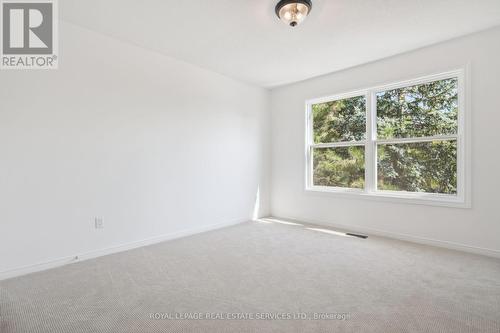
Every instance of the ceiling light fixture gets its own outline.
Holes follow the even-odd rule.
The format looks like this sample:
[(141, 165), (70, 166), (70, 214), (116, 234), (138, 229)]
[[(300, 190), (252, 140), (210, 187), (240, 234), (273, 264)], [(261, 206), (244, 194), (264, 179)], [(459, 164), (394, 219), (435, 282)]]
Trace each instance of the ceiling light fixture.
[(276, 14), (283, 22), (292, 27), (294, 27), (304, 21), (307, 16), (310, 12), (312, 7), (312, 3), (311, 0), (282, 0), (278, 2), (275, 8)]

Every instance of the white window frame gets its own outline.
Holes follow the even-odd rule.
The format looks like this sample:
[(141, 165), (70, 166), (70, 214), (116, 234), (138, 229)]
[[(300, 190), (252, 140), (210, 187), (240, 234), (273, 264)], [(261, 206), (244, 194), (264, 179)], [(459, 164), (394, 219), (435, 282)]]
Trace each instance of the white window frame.
[[(466, 208), (471, 208), (470, 192), (470, 160), (469, 156), (470, 146), (470, 116), (469, 97), (465, 94), (471, 90), (466, 85), (466, 77), (468, 77), (468, 67), (418, 78), (325, 97), (306, 100), (306, 114), (305, 123), (306, 127), (305, 150), (305, 192), (323, 193), (358, 198), (363, 198), (415, 204), (422, 204)], [(376, 124), (376, 115), (377, 111), (376, 102), (376, 94), (383, 91), (417, 85), (451, 78), (456, 78), (458, 82), (458, 125), (457, 134), (414, 138), (377, 139)], [(427, 142), (435, 140), (457, 140), (457, 194), (447, 194), (397, 191), (377, 190), (377, 144)], [(312, 105), (349, 98), (359, 96), (366, 96), (366, 139), (352, 142), (339, 142), (315, 144), (313, 138)], [(365, 146), (365, 185), (364, 189), (322, 186), (313, 185), (313, 163), (312, 154), (313, 148), (324, 147), (348, 147), (351, 146)]]

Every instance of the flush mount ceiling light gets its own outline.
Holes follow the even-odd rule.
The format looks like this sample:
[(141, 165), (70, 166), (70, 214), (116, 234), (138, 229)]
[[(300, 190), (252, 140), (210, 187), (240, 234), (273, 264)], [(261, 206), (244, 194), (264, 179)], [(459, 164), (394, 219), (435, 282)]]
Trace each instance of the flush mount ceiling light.
[(276, 6), (275, 10), (278, 17), (285, 23), (290, 26), (294, 27), (301, 23), (307, 16), (311, 12), (312, 4), (311, 0), (281, 0)]

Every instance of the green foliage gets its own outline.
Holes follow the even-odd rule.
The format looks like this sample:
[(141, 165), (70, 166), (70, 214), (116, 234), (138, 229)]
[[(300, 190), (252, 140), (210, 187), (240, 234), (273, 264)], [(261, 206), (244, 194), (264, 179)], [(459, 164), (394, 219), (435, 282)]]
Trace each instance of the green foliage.
[(437, 193), (452, 194), (457, 194), (456, 154), (457, 150), (456, 141), (436, 141), (430, 142), (400, 144), (378, 145), (378, 189), (384, 190)]
[[(447, 79), (419, 85), (385, 91), (377, 94), (377, 134), (379, 139), (404, 138), (415, 138), (429, 136), (456, 134), (458, 125), (458, 83), (456, 79)], [(378, 190), (386, 190), (453, 194), (457, 194), (457, 143), (453, 140), (438, 140), (431, 142), (387, 144), (377, 146), (377, 156)], [(315, 143), (324, 143), (365, 140), (366, 130), (366, 103), (364, 95), (341, 100), (312, 105), (313, 119), (313, 134)], [(313, 185), (358, 188), (364, 188), (364, 146), (359, 146), (329, 148), (315, 148), (313, 155)]]
[(350, 98), (318, 104), (312, 105), (314, 142), (317, 143), (324, 143), (344, 141), (351, 141), (364, 140), (366, 131), (366, 102), (364, 96)]
[(345, 187), (352, 188), (364, 188), (364, 174), (365, 170), (364, 155), (364, 146), (352, 146), (350, 147), (322, 148), (316, 148), (313, 153), (314, 185), (319, 186)]
[(456, 79), (447, 79), (419, 85), (385, 91), (377, 94), (377, 130), (378, 138), (384, 139), (391, 138), (403, 138), (455, 134), (457, 130), (458, 98), (457, 92), (458, 88)]

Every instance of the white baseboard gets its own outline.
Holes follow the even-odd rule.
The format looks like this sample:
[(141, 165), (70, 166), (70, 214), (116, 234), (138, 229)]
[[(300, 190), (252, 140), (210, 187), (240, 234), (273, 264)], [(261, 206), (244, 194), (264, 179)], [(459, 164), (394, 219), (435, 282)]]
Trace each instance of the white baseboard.
[(109, 247), (83, 253), (80, 253), (35, 264), (20, 267), (0, 272), (0, 281), (6, 279), (20, 276), (53, 268), (102, 256), (125, 251), (149, 245), (192, 235), (222, 228), (250, 221), (250, 219), (242, 219), (233, 221), (188, 229), (178, 231), (128, 243)]
[(287, 217), (283, 216), (278, 218), (274, 216), (271, 218), (287, 220), (297, 223), (309, 223), (321, 226), (336, 228), (363, 234), (391, 238), (419, 244), (427, 245), (465, 252), (487, 256), (489, 257), (500, 258), (500, 250), (478, 247), (449, 241), (439, 240), (421, 237), (405, 234), (397, 233), (354, 225), (348, 225), (303, 218)]

